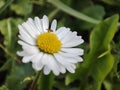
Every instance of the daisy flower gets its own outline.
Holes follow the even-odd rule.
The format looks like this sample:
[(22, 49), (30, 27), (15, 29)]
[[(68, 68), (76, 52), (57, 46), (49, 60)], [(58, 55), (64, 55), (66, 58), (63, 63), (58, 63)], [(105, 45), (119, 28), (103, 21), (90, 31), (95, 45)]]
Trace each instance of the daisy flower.
[(47, 75), (52, 71), (55, 75), (59, 75), (61, 73), (65, 73), (66, 71), (66, 70), (74, 74), (76, 66), (74, 65), (78, 62), (82, 62), (83, 60), (81, 56), (82, 54), (83, 56), (83, 49), (79, 48), (74, 48), (77, 46), (83, 43), (84, 41), (81, 36), (77, 36), (77, 32), (73, 31), (75, 32), (70, 31), (70, 28), (62, 27), (56, 29), (57, 25), (57, 21), (54, 19), (51, 24), (51, 26), (49, 26), (49, 21), (47, 16), (45, 14), (42, 19), (40, 19), (37, 17), (34, 18), (34, 20), (30, 18), (25, 22), (18, 26), (19, 30), (19, 34), (18, 36), (20, 40), (18, 42), (22, 47), (23, 50), (17, 52), (18, 55), (23, 57), (22, 60), (23, 63), (27, 63), (32, 62), (32, 67), (36, 70), (38, 71), (43, 70), (43, 72), (46, 76)]

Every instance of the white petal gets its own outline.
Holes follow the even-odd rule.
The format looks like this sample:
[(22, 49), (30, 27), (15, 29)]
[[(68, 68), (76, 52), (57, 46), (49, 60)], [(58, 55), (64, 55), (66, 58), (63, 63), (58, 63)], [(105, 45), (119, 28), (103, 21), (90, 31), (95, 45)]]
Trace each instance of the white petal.
[[(70, 30), (69, 28), (62, 27), (60, 28), (55, 32), (60, 40), (64, 38)], [(60, 31), (62, 32), (59, 32)]]
[(36, 63), (32, 63), (32, 67), (37, 71), (40, 71), (42, 69), (38, 67), (40, 66)]
[(27, 63), (30, 62), (32, 58), (34, 58), (35, 55), (31, 55), (29, 56), (24, 56), (22, 60), (23, 63)]
[(74, 63), (72, 64), (76, 63), (81, 62), (84, 60), (80, 57), (69, 57), (71, 58), (67, 58), (66, 61), (70, 63)]
[[(61, 63), (62, 65), (64, 65), (64, 63), (65, 63), (69, 65), (70, 63), (76, 63), (82, 61), (82, 58), (78, 56), (72, 57), (71, 56), (65, 56), (64, 54), (59, 53), (57, 54), (57, 58), (56, 58), (58, 62)], [(58, 59), (58, 57), (61, 58), (61, 60)], [(63, 63), (63, 62), (65, 62)], [(56, 55), (56, 54), (55, 54)], [(63, 64), (62, 63), (63, 63)]]
[(41, 33), (44, 32), (42, 24), (42, 21), (37, 17), (35, 17), (35, 24), (38, 29)]
[(42, 64), (41, 61), (41, 60), (43, 56), (43, 52), (38, 52), (40, 53), (36, 54), (36, 57), (31, 60), (33, 64), (34, 63), (37, 63)]
[(66, 70), (64, 66), (63, 65), (59, 65), (60, 69), (60, 72), (64, 74), (65, 72), (66, 74)]
[[(61, 56), (58, 54), (54, 54), (55, 57), (57, 61), (63, 65), (69, 72), (74, 73), (75, 71), (75, 67), (72, 66), (72, 63), (66, 62), (66, 59), (65, 59)], [(64, 60), (63, 61), (63, 59), (64, 59)]]
[[(29, 33), (20, 25), (18, 25), (20, 35), (23, 35), (27, 37), (30, 37)], [(32, 38), (32, 37), (31, 36), (31, 38)]]
[(83, 49), (77, 48), (61, 48), (61, 51), (65, 52), (69, 54), (72, 54), (75, 55), (73, 54), (78, 55), (83, 55), (84, 51)]
[(57, 35), (60, 40), (62, 40), (65, 36), (66, 38), (67, 33), (71, 30), (68, 28), (63, 29), (60, 33), (57, 34)]
[(53, 56), (48, 54), (44, 54), (43, 59), (42, 57), (42, 61), (43, 65), (47, 66), (50, 70), (52, 70), (55, 75), (59, 75), (59, 67), (57, 63), (53, 57)]
[[(59, 65), (59, 69), (58, 69), (61, 73), (65, 73), (66, 71), (65, 67), (60, 63), (58, 62), (54, 56), (53, 55), (55, 62), (56, 60), (55, 64), (56, 63), (58, 67)], [(57, 68), (56, 67), (56, 69), (57, 69)], [(58, 73), (58, 75), (59, 75), (59, 74)]]
[(66, 30), (66, 27), (59, 27), (61, 28), (57, 29), (55, 33), (58, 35), (60, 33), (64, 30)]
[(71, 64), (71, 67), (75, 69), (76, 69), (76, 65), (75, 64)]
[(32, 26), (28, 21), (26, 23), (25, 21), (22, 25), (23, 29), (27, 31), (31, 37), (35, 38), (40, 34), (35, 32), (36, 31), (34, 27), (33, 28), (33, 24)]
[(65, 36), (62, 40), (62, 44), (64, 44), (74, 39), (75, 39), (76, 35), (77, 37), (77, 32), (73, 32), (69, 31), (66, 36), (66, 38)]
[(22, 56), (29, 56), (31, 54), (26, 53), (28, 52), (22, 51), (17, 51), (17, 55)]
[(77, 54), (73, 53), (68, 53), (60, 51), (58, 53), (66, 57), (72, 57), (79, 56)]
[(61, 57), (62, 56), (57, 53), (55, 53), (54, 56), (59, 63), (63, 65), (63, 66), (69, 64), (63, 59), (65, 58)]
[(39, 35), (40, 32), (36, 25), (36, 22), (32, 19), (30, 17), (26, 23), (31, 26), (31, 29), (36, 33), (34, 34)]
[(31, 37), (27, 31), (25, 31), (25, 29), (20, 25), (18, 26), (20, 35), (18, 35), (19, 38), (24, 41), (32, 45), (36, 44), (35, 43), (35, 39)]
[(49, 63), (47, 61), (49, 57), (48, 56), (45, 52), (41, 60), (41, 62), (43, 65), (47, 65)]
[(75, 69), (73, 67), (69, 66), (68, 68), (67, 66), (67, 70), (72, 73), (75, 73)]
[(74, 57), (74, 61), (75, 60), (78, 62), (82, 62), (83, 60), (83, 58), (78, 56), (79, 57)]
[(47, 16), (45, 14), (41, 20), (42, 20), (42, 21), (44, 32), (48, 31), (46, 30), (49, 29), (49, 21)]
[(43, 67), (43, 65), (41, 65), (38, 63), (32, 63), (32, 66), (35, 70), (40, 71)]
[(50, 72), (51, 71), (48, 66), (45, 66), (43, 71), (45, 75), (48, 75)]
[(74, 39), (73, 41), (71, 40), (70, 42), (62, 44), (62, 47), (74, 47), (79, 45), (83, 43), (85, 41), (82, 39)]
[(33, 64), (32, 63), (32, 67), (38, 71), (42, 69), (43, 68), (43, 64), (41, 62), (43, 55), (43, 53), (41, 52), (39, 53), (31, 60)]
[(59, 75), (60, 72), (59, 65), (55, 60), (52, 55), (49, 55), (48, 64), (49, 68), (51, 68), (51, 69), (55, 75)]
[(57, 25), (57, 21), (55, 20), (53, 20), (51, 24), (51, 30), (53, 30), (53, 33), (56, 29)]
[(32, 38), (27, 37), (22, 35), (18, 35), (19, 38), (23, 41), (31, 45), (36, 45), (35, 40)]
[(19, 44), (22, 45), (23, 50), (29, 54), (35, 54), (40, 52), (40, 51), (36, 46), (32, 46), (28, 44), (26, 44), (26, 43), (22, 41), (18, 41)]

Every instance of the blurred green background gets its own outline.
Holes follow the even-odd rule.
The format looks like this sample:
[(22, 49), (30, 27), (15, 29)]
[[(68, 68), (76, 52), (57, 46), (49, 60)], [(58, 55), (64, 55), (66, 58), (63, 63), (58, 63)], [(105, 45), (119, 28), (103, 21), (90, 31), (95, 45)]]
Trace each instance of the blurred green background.
[(71, 75), (68, 71), (66, 74), (62, 74), (58, 76), (54, 76), (52, 73), (46, 76), (42, 74), (39, 79), (37, 83), (36, 90), (120, 90), (120, 33), (119, 28), (120, 24), (118, 23), (119, 19), (120, 9), (120, 0), (0, 0), (0, 90), (28, 90), (31, 83), (35, 76), (36, 72), (31, 68), (31, 63), (25, 64), (21, 63), (21, 57), (16, 56), (16, 51), (21, 50), (21, 47), (17, 44), (18, 36), (17, 38), (18, 32), (18, 25), (25, 21), (30, 17), (33, 18), (36, 16), (42, 18), (43, 15), (47, 15), (50, 21), (57, 18), (58, 24), (57, 28), (63, 26), (71, 28), (72, 31), (77, 31), (79, 36), (80, 34), (86, 42), (78, 47), (82, 48), (86, 51), (83, 56), (84, 60), (83, 63), (78, 63), (77, 66), (76, 73)]

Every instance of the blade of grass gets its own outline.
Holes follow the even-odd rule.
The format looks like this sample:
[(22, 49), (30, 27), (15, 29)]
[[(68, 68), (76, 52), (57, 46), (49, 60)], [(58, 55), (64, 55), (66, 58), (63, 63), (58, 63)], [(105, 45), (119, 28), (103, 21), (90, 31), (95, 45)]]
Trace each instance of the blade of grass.
[(51, 21), (54, 17), (60, 10), (58, 8), (56, 9), (49, 14), (49, 16), (48, 16)]
[(99, 21), (90, 17), (86, 15), (71, 8), (66, 5), (59, 0), (48, 0), (48, 2), (52, 4), (61, 10), (77, 18), (85, 21), (88, 22), (95, 24), (97, 24), (101, 21)]
[(12, 58), (17, 61), (19, 59), (11, 53), (1, 44), (0, 43), (0, 48), (3, 49), (4, 52)]
[(0, 9), (0, 14), (10, 5), (12, 5), (10, 4), (14, 1), (12, 0), (7, 0), (7, 1), (4, 6), (3, 5)]

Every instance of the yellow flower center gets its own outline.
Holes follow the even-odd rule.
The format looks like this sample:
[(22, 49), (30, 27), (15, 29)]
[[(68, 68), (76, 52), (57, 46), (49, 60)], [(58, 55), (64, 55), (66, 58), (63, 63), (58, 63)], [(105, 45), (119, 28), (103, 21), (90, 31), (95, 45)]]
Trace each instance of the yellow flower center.
[(39, 35), (37, 39), (37, 44), (40, 50), (41, 50), (46, 53), (52, 54), (58, 52), (61, 48), (61, 44), (62, 46), (61, 42), (56, 35), (57, 34), (55, 34), (51, 32), (46, 32), (44, 33)]

